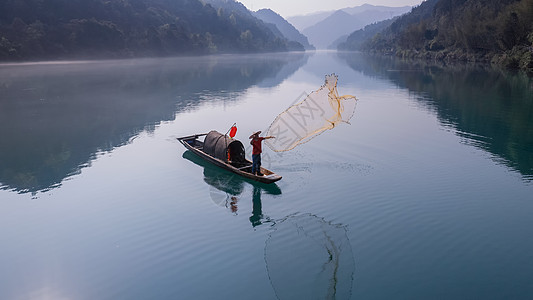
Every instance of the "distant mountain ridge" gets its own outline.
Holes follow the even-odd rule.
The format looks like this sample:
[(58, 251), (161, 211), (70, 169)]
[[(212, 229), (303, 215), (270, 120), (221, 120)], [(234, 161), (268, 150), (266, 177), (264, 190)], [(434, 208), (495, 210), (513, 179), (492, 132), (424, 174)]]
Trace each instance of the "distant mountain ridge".
[(336, 11), (327, 11), (323, 12), (318, 12), (304, 15), (292, 16), (287, 18), (287, 21), (290, 23), (301, 32), (307, 28), (325, 19), (334, 13)]
[(299, 31), (291, 24), (285, 19), (278, 14), (273, 11), (269, 9), (262, 9), (252, 13), (254, 16), (266, 23), (270, 23), (275, 25), (283, 35), (285, 37), (290, 41), (295, 41), (303, 45), (306, 50), (314, 50), (315, 48), (309, 44), (308, 38)]
[(12, 0), (0, 2), (0, 61), (87, 58), (115, 58), (149, 56), (192, 55), (218, 53), (240, 53), (288, 51), (291, 46), (288, 40), (275, 34), (261, 21), (256, 18), (241, 4), (233, 0), (210, 0), (206, 2), (198, 0)]
[(299, 16), (288, 18), (288, 22), (294, 22), (300, 24), (309, 24), (312, 19), (314, 21), (313, 25), (298, 29), (307, 36), (311, 44), (320, 49), (331, 48), (334, 42), (343, 36), (347, 36), (354, 31), (360, 29), (369, 24), (388, 19), (411, 11), (411, 6), (395, 7), (377, 6), (366, 4), (360, 6), (341, 9), (334, 11), (308, 15), (308, 21), (305, 16)]
[(325, 49), (339, 37), (347, 34), (365, 25), (358, 18), (354, 18), (351, 14), (347, 13), (342, 10), (338, 10), (322, 21), (312, 26), (307, 28), (303, 31), (317, 48), (321, 49)]

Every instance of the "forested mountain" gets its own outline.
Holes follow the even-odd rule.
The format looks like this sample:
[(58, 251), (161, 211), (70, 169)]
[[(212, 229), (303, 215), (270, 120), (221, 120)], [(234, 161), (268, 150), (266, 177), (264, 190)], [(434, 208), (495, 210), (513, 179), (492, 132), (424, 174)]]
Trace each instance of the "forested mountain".
[(280, 15), (269, 9), (262, 9), (253, 13), (253, 15), (264, 22), (268, 24), (274, 24), (281, 33), (285, 37), (290, 41), (294, 41), (299, 43), (306, 49), (310, 50), (314, 50), (313, 46), (309, 44), (307, 37), (298, 31), (295, 27), (282, 17)]
[(383, 53), (389, 53), (405, 57), (421, 57), (444, 60), (446, 59), (476, 61), (491, 61), (510, 68), (519, 68), (533, 71), (533, 0), (427, 0), (407, 14), (401, 17), (380, 33), (376, 35), (365, 44), (364, 49), (368, 51)]
[(211, 5), (219, 11), (223, 11), (229, 16), (234, 15), (247, 22), (255, 25), (261, 27), (268, 29), (274, 36), (274, 37), (284, 41), (286, 50), (291, 51), (305, 51), (303, 45), (286, 36), (276, 25), (265, 21), (254, 13), (249, 10), (241, 3), (234, 0), (200, 0)]
[(233, 0), (212, 0), (210, 4), (199, 0), (0, 0), (0, 61), (20, 60), (149, 56), (162, 56), (184, 54), (205, 54), (212, 53), (288, 51), (288, 41), (275, 35), (264, 23), (251, 15), (245, 7)]

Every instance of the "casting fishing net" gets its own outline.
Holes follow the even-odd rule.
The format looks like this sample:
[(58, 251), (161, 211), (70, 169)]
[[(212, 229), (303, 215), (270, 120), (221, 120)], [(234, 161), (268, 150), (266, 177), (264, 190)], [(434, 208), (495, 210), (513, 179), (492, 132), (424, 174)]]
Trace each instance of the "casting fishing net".
[(352, 283), (355, 269), (355, 265), (351, 246), (347, 236), (345, 226), (328, 222), (321, 218), (310, 214), (292, 215), (273, 225), (274, 231), (270, 234), (265, 246), (265, 258), (268, 274), (276, 295), (280, 299), (349, 299), (351, 295)]
[(337, 90), (337, 84), (338, 76), (334, 74), (325, 76), (325, 84), (315, 91), (310, 94), (302, 101), (290, 107), (276, 118), (270, 126), (266, 134), (276, 138), (264, 141), (273, 151), (278, 152), (290, 150), (299, 145), (309, 141), (326, 130), (333, 128), (342, 122), (348, 123), (354, 113), (357, 99), (353, 96), (349, 95), (339, 96)]

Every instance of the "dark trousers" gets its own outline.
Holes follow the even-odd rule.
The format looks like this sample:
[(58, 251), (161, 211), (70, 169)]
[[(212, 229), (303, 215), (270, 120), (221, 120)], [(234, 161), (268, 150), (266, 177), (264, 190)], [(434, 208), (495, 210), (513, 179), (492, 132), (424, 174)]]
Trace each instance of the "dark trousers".
[(252, 163), (253, 161), (252, 168), (252, 173), (260, 172), (261, 160), (261, 154), (252, 154)]

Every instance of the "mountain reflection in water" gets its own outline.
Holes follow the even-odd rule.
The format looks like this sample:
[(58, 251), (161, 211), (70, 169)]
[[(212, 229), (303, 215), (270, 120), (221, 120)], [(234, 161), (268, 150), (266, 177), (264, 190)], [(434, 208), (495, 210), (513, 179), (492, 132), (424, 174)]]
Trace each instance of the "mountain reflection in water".
[(107, 61), (20, 64), (0, 65), (0, 158), (0, 188), (13, 190), (20, 193), (45, 191), (60, 185), (65, 178), (78, 173), (99, 154), (128, 143), (142, 131), (153, 131), (160, 122), (173, 120), (177, 112), (193, 109), (206, 101), (236, 101), (237, 95), (253, 85), (276, 86), (306, 63), (308, 56), (302, 52), (270, 55), (215, 56), (201, 57)]
[(495, 155), (495, 160), (521, 173), (525, 180), (533, 180), (533, 127), (529, 124), (533, 118), (533, 79), (523, 74), (515, 74), (492, 69), (487, 66), (457, 64), (446, 66), (419, 61), (404, 61), (388, 57), (367, 57), (358, 53), (339, 53), (339, 58), (343, 60), (354, 70), (368, 75), (390, 80), (400, 87), (415, 93), (417, 101), (424, 107), (435, 112), (443, 126), (452, 130), (465, 142)]

